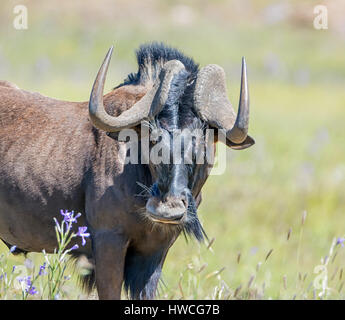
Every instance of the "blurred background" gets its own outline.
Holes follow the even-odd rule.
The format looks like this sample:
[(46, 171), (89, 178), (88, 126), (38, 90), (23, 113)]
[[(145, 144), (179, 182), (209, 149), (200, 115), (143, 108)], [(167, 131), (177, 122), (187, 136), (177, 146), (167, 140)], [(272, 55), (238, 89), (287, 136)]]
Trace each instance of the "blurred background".
[[(247, 0), (185, 1), (131, 0), (76, 0), (72, 1), (40, 0), (2, 0), (0, 10), (0, 78), (14, 82), (21, 88), (64, 100), (87, 101), (94, 78), (108, 48), (115, 44), (115, 51), (106, 83), (106, 92), (118, 84), (130, 73), (137, 70), (135, 51), (141, 43), (155, 41), (162, 41), (181, 50), (203, 66), (210, 63), (220, 64), (227, 73), (229, 98), (236, 106), (239, 92), (241, 57), (245, 56), (247, 61), (251, 104), (250, 134), (257, 142), (252, 148), (242, 151), (227, 150), (227, 168), (224, 175), (210, 177), (203, 190), (203, 201), (199, 209), (199, 216), (212, 244), (202, 245), (180, 237), (170, 251), (163, 269), (164, 284), (160, 287), (159, 298), (171, 298), (210, 299), (214, 298), (269, 299), (301, 299), (317, 297), (320, 291), (320, 276), (325, 277), (314, 267), (325, 265), (329, 298), (344, 298), (342, 270), (345, 266), (345, 255), (340, 244), (332, 246), (333, 252), (329, 252), (333, 239), (342, 238), (345, 234), (345, 39), (345, 2), (341, 0), (317, 1), (309, 0)], [(19, 4), (26, 5), (28, 12), (28, 30), (17, 30), (13, 27), (14, 7)], [(318, 30), (314, 27), (314, 6), (325, 5), (328, 11), (328, 29)], [(74, 285), (70, 285), (70, 298), (87, 298)], [(29, 254), (29, 259), (41, 259), (40, 254)], [(17, 264), (23, 257), (11, 257)], [(1, 243), (0, 250), (7, 251), (6, 247)]]

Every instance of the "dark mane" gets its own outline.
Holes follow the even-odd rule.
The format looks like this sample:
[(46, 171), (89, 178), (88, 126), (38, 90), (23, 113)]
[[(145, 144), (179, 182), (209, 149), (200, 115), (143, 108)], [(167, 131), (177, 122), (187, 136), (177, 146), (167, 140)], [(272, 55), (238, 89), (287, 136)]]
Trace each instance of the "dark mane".
[(133, 84), (143, 84), (148, 81), (154, 81), (164, 63), (171, 60), (178, 60), (183, 63), (186, 69), (191, 75), (192, 77), (195, 76), (199, 69), (199, 65), (195, 63), (193, 59), (185, 55), (177, 49), (173, 48), (162, 43), (152, 42), (153, 43), (144, 44), (140, 46), (136, 53), (137, 60), (138, 66), (138, 72), (129, 74), (122, 85)]
[(172, 82), (167, 103), (156, 119), (167, 129), (175, 129), (181, 125), (185, 126), (186, 124), (191, 123), (196, 116), (192, 107), (192, 98), (194, 81), (199, 70), (199, 65), (191, 58), (185, 55), (177, 49), (158, 42), (151, 42), (153, 43), (144, 44), (140, 46), (136, 53), (138, 65), (138, 72), (129, 74), (122, 84), (116, 87), (115, 89), (125, 85), (145, 85), (146, 81), (154, 82), (162, 67), (168, 61), (177, 59), (184, 64), (185, 69), (175, 76)]

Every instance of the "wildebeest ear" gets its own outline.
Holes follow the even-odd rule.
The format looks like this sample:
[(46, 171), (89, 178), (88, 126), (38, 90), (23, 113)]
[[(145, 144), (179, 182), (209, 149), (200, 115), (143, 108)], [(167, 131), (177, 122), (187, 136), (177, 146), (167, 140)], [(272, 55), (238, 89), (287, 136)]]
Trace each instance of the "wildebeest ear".
[(238, 144), (236, 144), (227, 139), (226, 141), (226, 145), (231, 148), (236, 150), (240, 150), (248, 148), (255, 144), (255, 140), (251, 137), (248, 134), (246, 138), (242, 143)]

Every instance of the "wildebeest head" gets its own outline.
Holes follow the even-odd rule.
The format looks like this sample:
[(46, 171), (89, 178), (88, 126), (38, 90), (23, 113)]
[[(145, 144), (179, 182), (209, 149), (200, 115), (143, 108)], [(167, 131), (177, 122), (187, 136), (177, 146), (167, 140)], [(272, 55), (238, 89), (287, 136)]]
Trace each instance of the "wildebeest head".
[[(115, 117), (108, 114), (105, 110), (103, 102), (103, 90), (106, 75), (112, 53), (111, 47), (97, 75), (91, 94), (89, 105), (89, 112), (92, 123), (98, 128), (107, 132), (117, 133), (124, 129), (134, 128), (138, 131), (138, 126), (146, 127), (149, 135), (146, 153), (153, 183), (149, 188), (149, 197), (146, 205), (145, 216), (155, 223), (191, 233), (200, 241), (203, 237), (203, 232), (196, 213), (197, 206), (196, 201), (206, 180), (212, 165), (207, 158), (210, 148), (203, 148), (217, 140), (218, 130), (212, 135), (210, 129), (222, 130), (226, 137), (225, 141), (228, 146), (235, 149), (243, 149), (252, 145), (255, 141), (247, 135), (249, 116), (249, 100), (245, 60), (242, 60), (241, 92), (237, 117), (227, 97), (225, 75), (224, 70), (218, 65), (208, 65), (199, 69), (192, 59), (188, 58), (176, 50), (159, 44), (140, 47), (138, 54), (139, 70), (137, 74), (131, 74), (120, 87), (131, 86), (146, 87), (146, 94), (129, 109)], [(210, 151), (215, 152), (213, 146)]]

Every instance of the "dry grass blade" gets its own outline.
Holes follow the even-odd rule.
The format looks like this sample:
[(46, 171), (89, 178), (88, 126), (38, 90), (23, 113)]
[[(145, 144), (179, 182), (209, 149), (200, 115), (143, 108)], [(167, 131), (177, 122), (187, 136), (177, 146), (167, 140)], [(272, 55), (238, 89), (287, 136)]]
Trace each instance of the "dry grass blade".
[(332, 281), (335, 277), (339, 269), (339, 267), (336, 267), (336, 268), (330, 279)]
[(307, 217), (307, 212), (308, 211), (304, 210), (302, 216), (302, 222), (301, 220), (302, 227), (304, 225)]
[(184, 294), (181, 282), (181, 279), (178, 284), (181, 295), (181, 298), (184, 299)]
[(336, 251), (332, 259), (331, 263), (333, 264), (336, 257), (337, 257), (337, 253)]
[(204, 263), (199, 269), (197, 272), (197, 273), (201, 273), (208, 265), (207, 263)]
[(249, 300), (252, 299), (256, 299), (257, 295), (257, 289), (252, 289), (254, 290), (249, 290), (248, 294), (248, 298)]
[(285, 290), (287, 290), (287, 277), (285, 274), (283, 277), (283, 285)]
[(308, 286), (306, 290), (308, 292), (312, 289), (313, 285), (313, 281), (311, 281)]
[(288, 231), (287, 238), (287, 240), (289, 240), (292, 232), (292, 228), (290, 227)]
[(235, 290), (234, 294), (234, 298), (236, 298), (240, 291), (242, 287), (242, 285), (238, 286)]
[(254, 279), (256, 278), (254, 277), (256, 276), (252, 275), (249, 280), (247, 286), (248, 290), (250, 288), (252, 284)]
[(263, 296), (266, 288), (266, 284), (267, 283), (263, 282), (262, 286), (262, 290)]
[(237, 262), (239, 265), (241, 257), (241, 253), (238, 253), (237, 258)]
[(223, 268), (222, 268), (219, 270), (214, 271), (210, 273), (207, 275), (206, 275), (205, 279), (207, 279), (211, 277), (219, 275), (225, 268), (224, 266)]
[(188, 269), (190, 270), (194, 269), (194, 267), (193, 263), (188, 263), (187, 266)]
[(268, 258), (269, 258), (273, 251), (273, 249), (271, 249), (268, 253), (265, 258), (265, 260), (266, 262)]
[(213, 237), (209, 242), (207, 246), (207, 249), (211, 251), (212, 253), (213, 251), (211, 247), (213, 244), (215, 240), (215, 237)]

